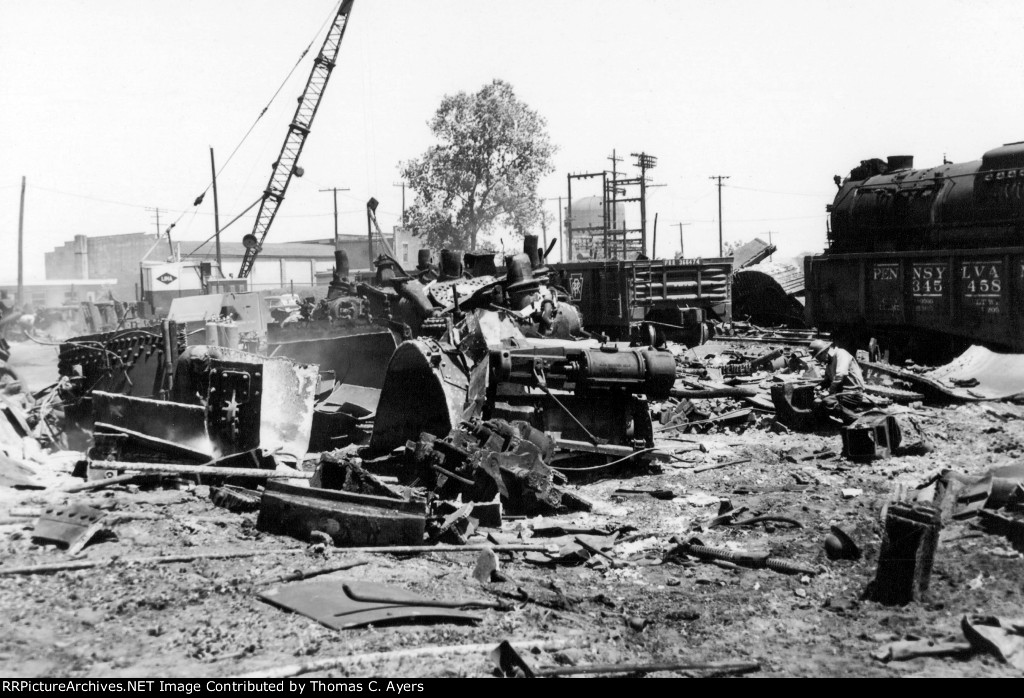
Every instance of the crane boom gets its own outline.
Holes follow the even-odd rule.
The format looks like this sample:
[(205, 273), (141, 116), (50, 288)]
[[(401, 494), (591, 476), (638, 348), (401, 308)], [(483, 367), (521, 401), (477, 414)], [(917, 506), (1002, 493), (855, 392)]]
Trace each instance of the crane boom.
[(343, 0), (340, 6), (312, 68), (278, 158), (274, 164), (272, 174), (262, 197), (253, 230), (243, 238), (245, 251), (238, 278), (245, 278), (249, 276), (293, 175), (297, 173), (301, 176), (297, 163), (337, 57), (351, 11), (354, 0)]

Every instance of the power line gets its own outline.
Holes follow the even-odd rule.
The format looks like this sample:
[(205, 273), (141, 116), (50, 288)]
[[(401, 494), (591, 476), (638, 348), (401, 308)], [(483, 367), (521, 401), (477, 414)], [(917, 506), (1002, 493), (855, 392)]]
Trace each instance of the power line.
[(773, 190), (767, 190), (755, 188), (745, 187), (737, 185), (730, 185), (731, 189), (763, 193), (809, 197), (822, 199), (823, 198), (832, 198), (830, 197), (826, 197), (819, 193), (790, 192)]
[[(84, 199), (104, 203), (146, 210), (152, 210), (154, 206), (124, 202), (83, 194), (79, 194), (36, 185), (28, 185), (28, 188), (71, 197)], [(332, 215), (331, 213), (319, 213), (315, 214), (290, 214), (278, 216), (282, 218), (307, 218), (324, 217)], [(186, 215), (190, 210), (174, 209), (160, 207), (161, 212)], [(352, 209), (354, 210), (339, 211), (339, 214), (362, 213), (364, 209)], [(192, 211), (197, 215), (214, 216), (213, 212)], [(389, 215), (399, 215), (388, 211), (381, 211)], [(357, 197), (349, 197), (355, 199)]]

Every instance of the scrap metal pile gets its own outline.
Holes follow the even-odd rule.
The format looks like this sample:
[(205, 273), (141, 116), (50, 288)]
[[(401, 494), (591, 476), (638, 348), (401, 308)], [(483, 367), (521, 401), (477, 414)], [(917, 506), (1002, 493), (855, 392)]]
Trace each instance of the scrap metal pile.
[[(240, 533), (252, 526), (260, 535), (289, 537), (323, 550), (396, 551), (481, 551), (474, 577), (485, 584), (502, 582), (498, 553), (537, 565), (583, 564), (596, 569), (621, 570), (645, 533), (630, 525), (569, 525), (563, 520), (603, 508), (581, 492), (582, 485), (676, 473), (735, 472), (765, 456), (732, 441), (747, 433), (815, 435), (822, 448), (785, 451), (791, 463), (863, 463), (930, 451), (931, 435), (914, 408), (937, 394), (966, 400), (986, 398), (986, 377), (1001, 369), (976, 352), (952, 367), (926, 374), (862, 359), (864, 410), (848, 421), (820, 409), (831, 343), (803, 330), (767, 330), (744, 323), (716, 324), (707, 343), (691, 347), (664, 341), (656, 327), (637, 327), (632, 344), (591, 338), (563, 290), (551, 285), (535, 240), (528, 238), (525, 252), (506, 258), (505, 272), (468, 277), (449, 253), (436, 270), (425, 257), (417, 270), (408, 274), (391, 258), (378, 259), (376, 284), (353, 282), (341, 252), (327, 299), (281, 316), (271, 356), (190, 342), (191, 331), (172, 322), (75, 338), (60, 346), (59, 383), (35, 395), (4, 386), (0, 426), (5, 462), (3, 485), (24, 484), (6, 461), (44, 460), (42, 450), (81, 449), (74, 475), (86, 479), (61, 493), (131, 487), (136, 491), (196, 485), (208, 487), (212, 504), (237, 514)], [(877, 575), (864, 596), (888, 605), (923, 599), (943, 522), (973, 517), (1012, 540), (1023, 540), (1024, 471), (1004, 468), (976, 477), (945, 471), (917, 492), (894, 497), (886, 512)], [(719, 514), (642, 548), (666, 565), (720, 564), (812, 578), (823, 570), (815, 558), (717, 546), (707, 537), (729, 527), (804, 527), (792, 514), (716, 500)], [(387, 617), (473, 622), (479, 618), (465, 610), (440, 613), (433, 601), (384, 587), (295, 581), (261, 592), (262, 599), (341, 629), (380, 621), (381, 604), (404, 608)], [(72, 553), (98, 542), (119, 519), (102, 510), (72, 502), (35, 511), (34, 539), (56, 543)], [(700, 496), (662, 487), (617, 487), (612, 501), (683, 500), (706, 506)], [(833, 525), (822, 546), (830, 560), (860, 558), (860, 547), (846, 529)], [(22, 575), (54, 568), (42, 566), (0, 571)], [(787, 491), (801, 492), (811, 485), (799, 478)], [(336, 608), (328, 619), (318, 599)], [(843, 497), (856, 497), (860, 489), (843, 488)], [(733, 491), (741, 496), (758, 490), (750, 486)]]

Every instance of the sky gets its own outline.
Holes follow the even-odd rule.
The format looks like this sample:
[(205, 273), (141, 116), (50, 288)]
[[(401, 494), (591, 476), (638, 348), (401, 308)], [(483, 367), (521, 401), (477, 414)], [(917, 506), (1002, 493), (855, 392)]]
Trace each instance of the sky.
[[(496, 77), (510, 82), (519, 98), (543, 116), (558, 153), (539, 191), (553, 217), (566, 193), (566, 174), (610, 169), (613, 150), (625, 159), (618, 167), (634, 172), (629, 154), (642, 151), (658, 157), (648, 201), (649, 236), (658, 213), (658, 257), (678, 252), (681, 223), (687, 257), (718, 254), (718, 191), (710, 177), (724, 174), (721, 226), (726, 243), (771, 235), (781, 258), (824, 249), (828, 205), (836, 192), (833, 180), (867, 158), (909, 153), (919, 167), (974, 160), (993, 147), (1024, 139), (1024, 5), (1017, 0), (863, 0), (856, 2), (725, 0), (356, 0), (340, 54), (300, 161), (306, 176), (293, 179), (267, 242), (327, 238), (333, 234), (332, 195), (318, 190), (339, 187), (339, 232), (365, 234), (365, 200), (376, 197), (381, 225), (388, 230), (401, 216), (400, 162), (420, 155), (434, 142), (426, 124), (446, 94), (475, 91)], [(336, 0), (0, 0), (0, 241), (0, 280), (14, 280), (21, 177), (27, 178), (24, 220), (26, 279), (43, 279), (43, 254), (75, 236), (157, 231), (154, 210), (177, 239), (202, 240), (213, 234), (212, 195), (197, 209), (191, 203), (210, 183), (210, 147), (218, 159), (222, 224), (260, 198)], [(225, 239), (239, 239), (253, 227), (252, 214), (224, 231)]]

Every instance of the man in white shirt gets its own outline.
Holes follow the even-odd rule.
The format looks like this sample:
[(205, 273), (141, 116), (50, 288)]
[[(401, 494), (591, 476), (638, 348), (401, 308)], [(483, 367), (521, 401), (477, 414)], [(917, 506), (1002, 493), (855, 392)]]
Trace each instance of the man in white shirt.
[(825, 374), (820, 387), (825, 391), (820, 404), (824, 412), (840, 419), (847, 425), (859, 418), (861, 412), (872, 407), (874, 403), (865, 395), (863, 373), (855, 358), (847, 351), (826, 340), (814, 340), (809, 347), (815, 360), (825, 365)]

